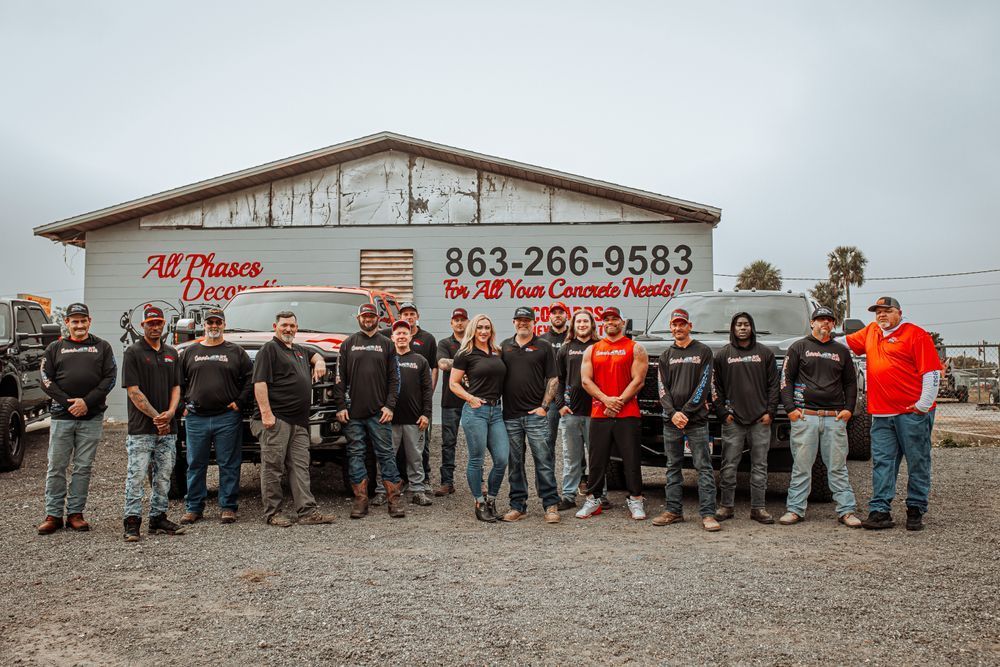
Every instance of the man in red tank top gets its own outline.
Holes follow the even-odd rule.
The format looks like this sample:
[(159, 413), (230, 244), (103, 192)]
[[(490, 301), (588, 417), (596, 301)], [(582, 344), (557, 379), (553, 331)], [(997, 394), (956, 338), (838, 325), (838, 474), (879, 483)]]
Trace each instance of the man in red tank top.
[(601, 497), (605, 484), (605, 476), (613, 447), (616, 443), (622, 460), (629, 495), (627, 505), (632, 519), (641, 520), (646, 518), (643, 498), (639, 444), (640, 426), (640, 413), (636, 396), (643, 386), (648, 366), (648, 357), (644, 347), (624, 336), (624, 322), (617, 307), (604, 308), (602, 318), (606, 337), (585, 351), (581, 367), (581, 380), (583, 387), (592, 398), (590, 430), (590, 464), (586, 502), (576, 516), (582, 519), (601, 513)]

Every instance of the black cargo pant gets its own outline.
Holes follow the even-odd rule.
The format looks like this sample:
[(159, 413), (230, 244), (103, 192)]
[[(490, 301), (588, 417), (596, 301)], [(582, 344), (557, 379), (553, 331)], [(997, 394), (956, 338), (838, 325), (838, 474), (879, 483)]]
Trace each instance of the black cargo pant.
[(587, 486), (587, 494), (599, 497), (606, 491), (606, 474), (613, 448), (616, 444), (621, 458), (628, 492), (632, 496), (637, 497), (642, 495), (641, 460), (639, 447), (640, 417), (608, 418), (591, 417), (589, 435), (590, 443), (590, 456)]

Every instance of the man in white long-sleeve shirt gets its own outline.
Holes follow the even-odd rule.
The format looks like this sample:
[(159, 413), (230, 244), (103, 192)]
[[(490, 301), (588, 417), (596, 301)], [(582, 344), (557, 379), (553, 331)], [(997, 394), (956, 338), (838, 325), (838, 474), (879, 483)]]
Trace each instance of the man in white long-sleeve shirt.
[(860, 331), (846, 336), (844, 340), (854, 353), (867, 355), (866, 368), (868, 410), (872, 415), (871, 440), (873, 467), (873, 491), (868, 518), (861, 524), (868, 529), (893, 528), (890, 506), (895, 494), (900, 461), (905, 457), (908, 471), (906, 530), (919, 530), (923, 528), (922, 516), (927, 510), (931, 479), (931, 436), (942, 367), (931, 337), (923, 328), (902, 320), (901, 304), (894, 298), (886, 296), (878, 299), (868, 310), (875, 313), (875, 321)]

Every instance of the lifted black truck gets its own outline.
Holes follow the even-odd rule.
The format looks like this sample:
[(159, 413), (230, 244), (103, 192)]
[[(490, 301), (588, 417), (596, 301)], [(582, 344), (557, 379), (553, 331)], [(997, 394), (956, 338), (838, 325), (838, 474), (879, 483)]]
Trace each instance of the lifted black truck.
[(40, 374), (41, 361), (46, 347), (61, 336), (60, 324), (52, 323), (42, 308), (35, 302), (16, 299), (0, 299), (0, 472), (15, 470), (20, 467), (24, 454), (25, 429), (29, 425), (49, 417), (50, 401), (42, 388)]
[[(810, 332), (809, 318), (815, 304), (804, 294), (774, 291), (719, 291), (715, 292), (682, 293), (669, 300), (652, 320), (646, 332), (634, 337), (648, 351), (650, 362), (645, 384), (638, 397), (642, 418), (641, 441), (643, 466), (666, 467), (666, 459), (663, 444), (663, 420), (657, 385), (659, 355), (673, 343), (669, 328), (669, 313), (676, 308), (683, 308), (689, 312), (694, 328), (691, 336), (716, 351), (729, 343), (731, 317), (738, 312), (749, 312), (754, 318), (757, 329), (757, 340), (774, 351), (779, 372), (789, 345)], [(850, 458), (865, 460), (870, 458), (870, 420), (865, 403), (863, 359), (854, 358), (859, 377), (859, 395), (854, 415), (848, 424)], [(769, 459), (769, 472), (790, 472), (792, 467), (790, 444), (790, 421), (780, 405), (772, 426)], [(828, 501), (831, 496), (824, 463), (818, 456), (813, 472), (811, 500)], [(718, 470), (722, 459), (721, 423), (712, 412), (709, 427), (713, 466)], [(613, 461), (609, 473), (609, 487), (624, 488), (624, 477), (618, 462)], [(860, 321), (848, 320), (845, 328), (850, 332), (861, 328)], [(741, 471), (749, 470), (749, 446), (741, 462)], [(685, 452), (685, 467), (692, 467), (690, 452)]]

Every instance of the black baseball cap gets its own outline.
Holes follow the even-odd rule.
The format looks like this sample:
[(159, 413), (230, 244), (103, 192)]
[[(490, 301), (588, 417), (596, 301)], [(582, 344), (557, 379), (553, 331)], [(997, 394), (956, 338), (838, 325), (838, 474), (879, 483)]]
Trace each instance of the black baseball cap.
[(68, 319), (73, 316), (79, 316), (90, 317), (89, 307), (82, 303), (71, 303), (66, 309), (65, 314), (65, 318)]
[(165, 321), (163, 310), (160, 308), (147, 303), (144, 307), (142, 325), (152, 321)]
[(513, 318), (516, 319), (529, 319), (534, 320), (535, 318), (534, 310), (532, 308), (521, 306), (515, 310)]
[(822, 318), (826, 318), (832, 320), (837, 320), (833, 312), (829, 307), (821, 306), (816, 308), (813, 312), (811, 316), (811, 321)]
[(420, 312), (414, 302), (410, 301), (405, 301), (400, 303), (399, 309), (400, 313), (407, 309), (411, 309), (417, 312)]
[(364, 303), (359, 306), (357, 316), (368, 315), (377, 315), (378, 313), (376, 308), (373, 304), (369, 303)]
[(889, 307), (902, 310), (899, 301), (893, 297), (887, 296), (883, 296), (876, 300), (876, 302), (868, 308), (868, 312), (874, 312), (879, 307)]
[(225, 323), (225, 318), (224, 311), (220, 308), (212, 308), (206, 311), (205, 310), (204, 318), (206, 321), (210, 319), (217, 319), (221, 320)]
[(612, 306), (608, 306), (603, 309), (601, 317), (602, 321), (608, 317), (613, 316), (622, 319), (622, 315), (618, 307)]
[(453, 310), (451, 315), (451, 319), (469, 319), (467, 309), (459, 307)]

